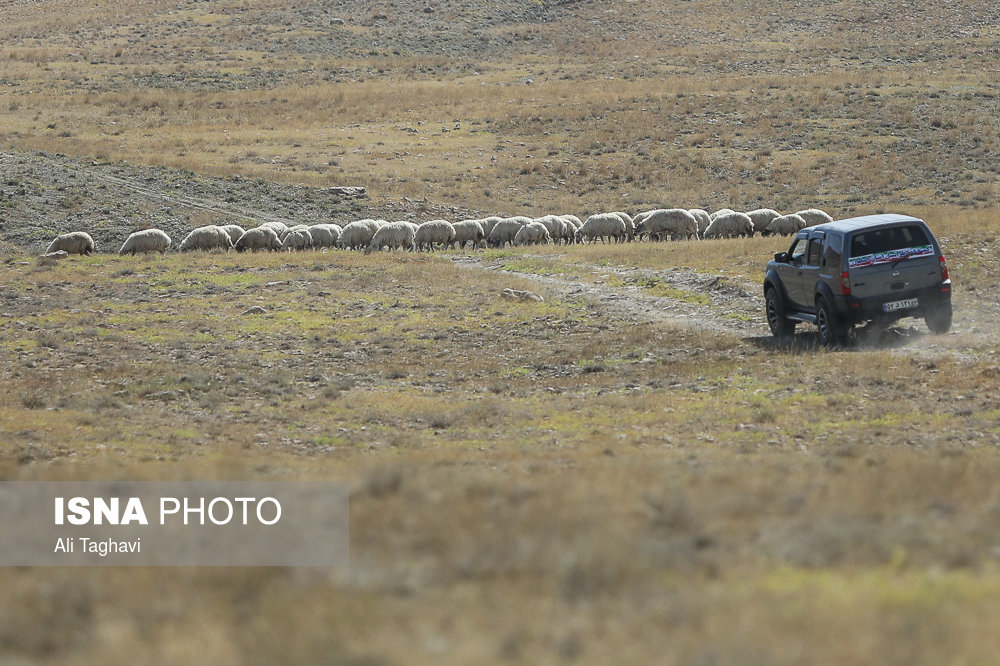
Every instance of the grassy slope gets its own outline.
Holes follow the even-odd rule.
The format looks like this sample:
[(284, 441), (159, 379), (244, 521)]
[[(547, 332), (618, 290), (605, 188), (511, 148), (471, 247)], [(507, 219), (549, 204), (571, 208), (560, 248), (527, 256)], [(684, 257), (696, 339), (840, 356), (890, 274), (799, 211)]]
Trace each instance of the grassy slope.
[(756, 5), (698, 3), (491, 3), (490, 7), (453, 2), (431, 15), (403, 3), (381, 20), (371, 18), (384, 7), (360, 5), (339, 26), (330, 22), (345, 10), (331, 3), (274, 2), (151, 3), (127, 12), (90, 0), (43, 13), (30, 5), (14, 7), (0, 26), (7, 83), (0, 91), (0, 133), (11, 146), (175, 166), (218, 175), (237, 174), (318, 185), (360, 183), (379, 195), (416, 197), (491, 212), (615, 209), (667, 204), (797, 209), (816, 204), (839, 213), (875, 206), (947, 203), (969, 206), (989, 205), (996, 198), (997, 84), (983, 72), (993, 70), (995, 8), (986, 3), (955, 2), (942, 9), (872, 15), (848, 2), (819, 9), (786, 1), (761, 12)]
[[(347, 571), (18, 569), (0, 572), (0, 657), (52, 663), (156, 662), (523, 663), (976, 663), (995, 657), (998, 431), (994, 247), (1000, 224), (992, 211), (975, 210), (995, 198), (986, 153), (995, 140), (994, 86), (977, 74), (990, 64), (989, 10), (966, 2), (852, 26), (859, 10), (835, 4), (818, 17), (793, 4), (758, 16), (751, 7), (696, 3), (667, 17), (656, 3), (571, 3), (552, 7), (533, 25), (518, 14), (484, 23), (483, 34), (511, 55), (453, 59), (429, 53), (418, 29), (397, 55), (321, 38), (301, 46), (314, 9), (274, 2), (123, 5), (71, 2), (3, 8), (3, 76), (20, 85), (0, 89), (4, 141), (15, 146), (325, 184), (359, 173), (383, 194), (426, 196), (491, 211), (569, 207), (573, 210), (677, 199), (705, 205), (818, 202), (836, 211), (903, 207), (925, 215), (945, 239), (959, 291), (955, 334), (842, 352), (772, 347), (762, 327), (742, 335), (635, 321), (585, 298), (513, 276), (469, 270), (440, 257), (381, 255), (94, 257), (46, 267), (19, 255), (2, 266), (0, 441), (3, 478), (343, 478), (352, 484), (352, 567)], [(775, 241), (549, 250), (486, 259), (544, 275), (565, 272), (594, 281), (613, 265), (661, 272), (680, 265), (752, 288)], [(497, 297), (503, 287), (541, 290), (545, 303), (514, 303)], [(359, 38), (401, 29), (361, 19), (346, 27)], [(629, 31), (664, 31), (655, 48)], [(461, 6), (442, 3), (436, 16), (463, 16)], [(941, 198), (954, 201), (950, 207), (912, 208)], [(249, 90), (226, 90), (225, 72)], [(571, 27), (579, 41), (555, 41)]]

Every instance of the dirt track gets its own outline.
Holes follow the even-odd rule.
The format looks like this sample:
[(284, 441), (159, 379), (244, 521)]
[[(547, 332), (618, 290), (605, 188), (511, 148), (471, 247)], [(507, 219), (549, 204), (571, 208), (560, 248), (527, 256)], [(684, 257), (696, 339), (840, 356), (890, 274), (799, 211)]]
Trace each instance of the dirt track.
[[(679, 269), (663, 271), (649, 271), (636, 269), (600, 267), (600, 272), (619, 277), (627, 286), (618, 288), (596, 283), (506, 270), (489, 265), (477, 257), (455, 257), (456, 264), (487, 270), (499, 270), (538, 283), (540, 287), (568, 296), (599, 302), (602, 308), (631, 323), (665, 323), (686, 325), (718, 333), (725, 333), (743, 337), (768, 334), (756, 294), (750, 293), (719, 276), (705, 275)], [(672, 286), (696, 293), (708, 294), (712, 302), (707, 306), (675, 298), (653, 296), (643, 293), (644, 289), (635, 284), (638, 279), (654, 277)]]

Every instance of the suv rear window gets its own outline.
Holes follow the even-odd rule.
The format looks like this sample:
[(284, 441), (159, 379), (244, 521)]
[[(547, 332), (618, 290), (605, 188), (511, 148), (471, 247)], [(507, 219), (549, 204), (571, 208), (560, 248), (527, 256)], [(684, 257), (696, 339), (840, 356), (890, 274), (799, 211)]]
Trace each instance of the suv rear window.
[(854, 235), (851, 242), (849, 261), (850, 267), (864, 266), (890, 262), (913, 256), (931, 256), (935, 253), (926, 233), (920, 225), (907, 225), (870, 230)]

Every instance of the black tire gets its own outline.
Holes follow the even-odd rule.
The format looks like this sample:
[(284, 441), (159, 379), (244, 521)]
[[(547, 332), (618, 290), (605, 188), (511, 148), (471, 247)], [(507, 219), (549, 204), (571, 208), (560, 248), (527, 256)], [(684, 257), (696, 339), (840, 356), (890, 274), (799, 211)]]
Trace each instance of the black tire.
[(779, 339), (785, 339), (793, 336), (795, 331), (796, 323), (786, 318), (785, 313), (786, 311), (784, 302), (782, 298), (775, 287), (769, 287), (765, 293), (765, 310), (768, 324), (773, 336)]
[(929, 311), (924, 314), (924, 320), (930, 331), (934, 334), (942, 334), (947, 333), (950, 329), (952, 324), (953, 314), (952, 306), (950, 302), (945, 305)]
[(835, 310), (828, 302), (826, 298), (821, 295), (816, 298), (816, 321), (821, 341), (825, 346), (841, 346), (846, 344), (850, 330), (849, 326), (838, 316)]

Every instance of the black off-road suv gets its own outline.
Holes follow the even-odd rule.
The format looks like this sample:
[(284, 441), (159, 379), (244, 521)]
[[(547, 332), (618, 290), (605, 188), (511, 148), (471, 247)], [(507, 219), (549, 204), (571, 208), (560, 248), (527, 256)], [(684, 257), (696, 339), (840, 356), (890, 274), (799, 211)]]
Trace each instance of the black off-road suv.
[(887, 326), (902, 317), (923, 317), (931, 333), (946, 333), (952, 324), (951, 283), (946, 262), (938, 242), (925, 222), (917, 218), (895, 214), (882, 214), (852, 218), (805, 228), (798, 232), (788, 251), (779, 253), (767, 265), (763, 286), (767, 321), (775, 337), (792, 336), (798, 322), (816, 323), (823, 344), (829, 345), (845, 344), (855, 324), (870, 322)]

